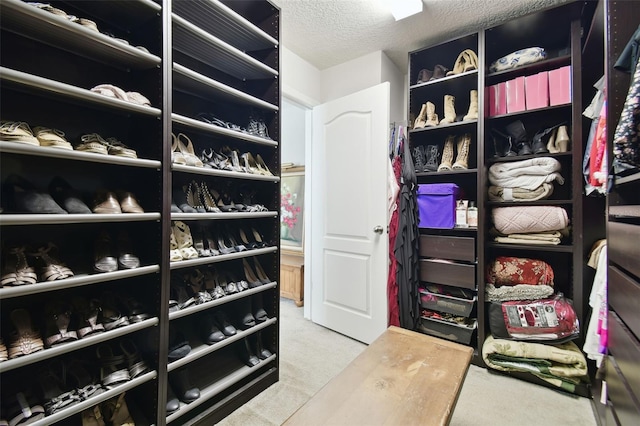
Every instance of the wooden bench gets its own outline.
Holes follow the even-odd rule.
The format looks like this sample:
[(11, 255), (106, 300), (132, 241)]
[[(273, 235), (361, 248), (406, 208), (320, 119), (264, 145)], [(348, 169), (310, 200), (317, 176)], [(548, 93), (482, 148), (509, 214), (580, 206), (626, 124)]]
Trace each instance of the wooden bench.
[(391, 326), (353, 361), (286, 421), (284, 425), (368, 425), (447, 425), (450, 420), (469, 366), (473, 350), (469, 347), (419, 333)]

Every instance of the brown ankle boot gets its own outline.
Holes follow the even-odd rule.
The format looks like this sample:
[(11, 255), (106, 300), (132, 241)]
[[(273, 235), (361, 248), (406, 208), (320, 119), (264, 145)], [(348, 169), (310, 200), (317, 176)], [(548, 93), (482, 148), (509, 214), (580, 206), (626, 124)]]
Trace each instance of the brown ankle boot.
[(478, 119), (478, 91), (476, 90), (471, 90), (470, 93), (470, 103), (468, 113), (463, 117), (463, 121)]
[(471, 135), (468, 133), (458, 138), (457, 147), (457, 155), (456, 160), (451, 169), (467, 169), (468, 167), (469, 152), (471, 140)]
[(441, 163), (436, 171), (446, 171), (451, 170), (454, 154), (454, 142), (455, 136), (449, 135), (446, 139), (444, 146)]
[(437, 126), (439, 123), (438, 116), (435, 112), (435, 106), (432, 102), (427, 102), (426, 105), (426, 122), (424, 126), (424, 127), (428, 127)]
[(440, 124), (447, 123), (453, 123), (456, 117), (455, 106), (455, 97), (452, 95), (444, 95), (444, 118), (440, 122)]

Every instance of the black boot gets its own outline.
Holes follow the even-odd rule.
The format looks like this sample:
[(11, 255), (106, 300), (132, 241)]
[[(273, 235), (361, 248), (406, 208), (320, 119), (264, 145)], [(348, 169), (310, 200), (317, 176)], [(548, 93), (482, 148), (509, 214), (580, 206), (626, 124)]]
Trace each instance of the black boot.
[(436, 172), (439, 164), (438, 156), (439, 157), (438, 149), (438, 145), (428, 145), (425, 149), (424, 153), (425, 155), (425, 171)]
[(255, 333), (255, 343), (256, 353), (258, 357), (262, 360), (269, 358), (272, 354), (265, 346), (262, 339), (262, 331), (258, 331), (260, 332)]
[(200, 397), (200, 393), (199, 389), (191, 384), (189, 376), (189, 372), (185, 367), (169, 374), (169, 381), (180, 400), (186, 403), (191, 403)]
[(512, 137), (508, 135), (503, 133), (496, 129), (491, 129), (491, 135), (493, 140), (494, 150), (494, 158), (503, 157), (507, 157), (516, 156), (517, 154), (513, 149), (513, 144)]
[(259, 359), (253, 352), (250, 345), (247, 337), (246, 336), (239, 345), (239, 349), (240, 357), (247, 366), (252, 367), (260, 363)]
[(251, 303), (252, 307), (251, 311), (256, 322), (259, 323), (266, 321), (268, 318), (268, 314), (264, 308), (263, 299), (263, 295), (260, 293), (251, 296)]
[(421, 145), (413, 147), (414, 167), (415, 171), (419, 173), (425, 171), (425, 158), (424, 147)]
[(566, 124), (566, 122), (563, 122), (548, 128), (539, 131), (534, 135), (532, 143), (533, 154), (537, 154), (550, 153), (546, 146), (549, 139), (554, 130), (562, 125)]
[(508, 134), (512, 137), (512, 143), (515, 148), (519, 156), (529, 155), (533, 154), (530, 142), (528, 141), (527, 136), (526, 130), (523, 124), (520, 120), (516, 120), (518, 121), (513, 122), (506, 126), (506, 130)]

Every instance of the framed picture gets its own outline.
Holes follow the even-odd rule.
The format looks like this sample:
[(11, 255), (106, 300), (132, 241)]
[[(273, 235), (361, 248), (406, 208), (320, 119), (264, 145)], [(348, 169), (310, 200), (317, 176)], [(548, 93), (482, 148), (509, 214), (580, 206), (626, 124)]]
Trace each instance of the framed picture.
[(305, 175), (304, 166), (299, 166), (281, 170), (281, 212), (280, 229), (281, 247), (283, 251), (303, 252), (304, 228), (304, 181)]

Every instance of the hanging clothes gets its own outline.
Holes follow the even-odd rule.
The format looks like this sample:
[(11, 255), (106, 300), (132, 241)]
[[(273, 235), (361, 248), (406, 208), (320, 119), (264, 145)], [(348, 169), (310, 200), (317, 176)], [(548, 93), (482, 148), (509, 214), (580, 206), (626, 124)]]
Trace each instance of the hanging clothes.
[(396, 239), (395, 252), (397, 263), (397, 274), (399, 309), (400, 327), (413, 330), (417, 325), (420, 311), (418, 290), (419, 276), (418, 262), (419, 242), (418, 215), (416, 198), (417, 180), (415, 171), (408, 144), (403, 139), (402, 144), (402, 176), (401, 185), (398, 235)]
[(636, 55), (635, 71), (632, 76), (630, 85), (618, 124), (615, 131), (613, 141), (614, 171), (616, 175), (636, 172), (640, 170), (640, 138), (639, 134), (640, 124), (640, 68), (637, 63), (640, 62), (640, 55)]
[(606, 353), (608, 340), (607, 333), (607, 317), (608, 313), (607, 308), (607, 257), (606, 240), (600, 240), (592, 247), (590, 258), (587, 264), (596, 269), (596, 273), (593, 282), (592, 288), (589, 299), (589, 305), (591, 308), (591, 314), (587, 329), (585, 333), (585, 341), (583, 350), (588, 358), (596, 361), (598, 369), (602, 362), (603, 357)]
[(399, 182), (401, 169), (401, 160), (397, 153), (395, 138), (396, 130), (395, 125), (391, 133), (390, 156), (388, 167), (388, 174), (387, 187), (388, 199), (389, 221), (388, 225), (389, 233), (389, 262), (387, 288), (388, 316), (388, 326), (400, 326), (398, 302), (398, 290), (396, 278), (397, 270), (397, 266), (394, 249), (398, 228), (398, 197), (400, 190)]

